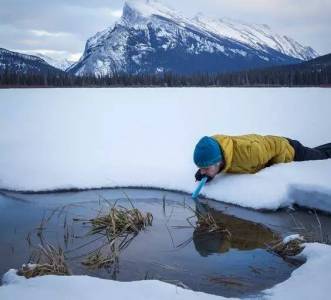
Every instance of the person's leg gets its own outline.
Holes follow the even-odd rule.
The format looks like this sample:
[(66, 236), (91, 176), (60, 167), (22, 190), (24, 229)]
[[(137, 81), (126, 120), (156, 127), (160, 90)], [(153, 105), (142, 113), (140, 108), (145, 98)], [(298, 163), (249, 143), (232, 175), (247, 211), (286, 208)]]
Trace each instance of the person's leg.
[(321, 151), (327, 155), (329, 159), (330, 157), (331, 159), (331, 143), (326, 143), (328, 144), (321, 145), (313, 148)]
[[(330, 156), (323, 150), (316, 148), (310, 148), (303, 145), (298, 141), (287, 138), (287, 139), (292, 147), (294, 148), (295, 152), (294, 161), (300, 161), (317, 160), (321, 160), (330, 158)], [(324, 146), (326, 145), (321, 145)]]

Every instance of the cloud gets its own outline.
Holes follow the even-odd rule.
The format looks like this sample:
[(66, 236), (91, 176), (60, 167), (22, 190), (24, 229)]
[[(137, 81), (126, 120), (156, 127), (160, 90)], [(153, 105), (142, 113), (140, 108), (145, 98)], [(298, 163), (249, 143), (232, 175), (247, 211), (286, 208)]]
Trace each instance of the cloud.
[(75, 62), (79, 60), (81, 58), (82, 54), (83, 53), (70, 53), (67, 57), (67, 58), (69, 61), (73, 61)]
[[(68, 0), (47, 1), (41, 0), (1, 0), (0, 21), (0, 39), (3, 47), (10, 49), (45, 49), (57, 51), (66, 51), (70, 53), (81, 53), (84, 49), (86, 40), (97, 32), (112, 26), (121, 16), (124, 0), (82, 0), (78, 1)], [(201, 12), (208, 16), (219, 18), (226, 17), (252, 23), (268, 24), (275, 31), (281, 34), (288, 35), (304, 45), (310, 45), (322, 54), (331, 52), (331, 39), (329, 39), (329, 29), (331, 25), (331, 19), (329, 15), (331, 10), (331, 0), (314, 0), (302, 3), (302, 0), (199, 0), (158, 0), (177, 10), (182, 11), (184, 15), (191, 16)]]
[(116, 18), (120, 18), (122, 15), (122, 10), (115, 10), (109, 9), (109, 15)]
[(28, 30), (29, 32), (38, 37), (59, 37), (71, 35), (70, 33), (66, 32), (51, 32), (44, 30), (34, 30), (30, 29), (32, 30)]
[(1, 0), (0, 19), (0, 33), (1, 47), (14, 51), (20, 49), (30, 51), (38, 51), (55, 59), (59, 56), (65, 55), (70, 59), (78, 60), (85, 47), (86, 40), (97, 32), (105, 29), (113, 24), (122, 15), (122, 10), (123, 0), (83, 0), (78, 1), (60, 0), (51, 2), (42, 0)]
[(80, 58), (82, 54), (81, 52), (76, 53), (63, 50), (59, 50), (41, 49), (36, 48), (34, 49), (10, 49), (13, 51), (22, 53), (27, 54), (35, 55), (37, 54), (41, 54), (52, 58), (56, 60), (68, 59), (70, 61), (78, 61)]

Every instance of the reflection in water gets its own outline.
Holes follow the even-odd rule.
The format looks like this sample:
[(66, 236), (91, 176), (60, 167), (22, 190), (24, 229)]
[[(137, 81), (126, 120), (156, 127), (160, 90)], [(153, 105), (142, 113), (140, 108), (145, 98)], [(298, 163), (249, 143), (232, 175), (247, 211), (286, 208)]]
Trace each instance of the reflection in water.
[(216, 223), (221, 224), (222, 227), (227, 229), (230, 233), (230, 235), (222, 232), (204, 232), (196, 229), (193, 233), (193, 239), (195, 248), (201, 256), (207, 256), (214, 253), (224, 253), (230, 250), (231, 248), (241, 250), (252, 250), (258, 248), (265, 249), (266, 245), (279, 238), (279, 236), (268, 228), (260, 224), (251, 222), (232, 216), (228, 215), (209, 207), (207, 204), (197, 203), (196, 208), (199, 217), (199, 214), (203, 216), (209, 213), (215, 219)]
[[(226, 296), (241, 297), (254, 294), (288, 278), (294, 267), (286, 263), (279, 257), (264, 250), (265, 245), (275, 238), (275, 234), (265, 227), (239, 218), (201, 204), (197, 208), (202, 215), (211, 213), (214, 219), (231, 233), (230, 237), (223, 232), (215, 233), (205, 233), (189, 225), (187, 219), (194, 225), (197, 220), (189, 206), (195, 203), (183, 200), (183, 195), (174, 193), (168, 194), (165, 200), (163, 192), (158, 191), (127, 189), (126, 192), (137, 208), (145, 212), (152, 212), (154, 225), (136, 235), (119, 254), (109, 268), (90, 268), (83, 264), (87, 257), (102, 248), (101, 256), (106, 257), (113, 249), (104, 248), (104, 236), (96, 237), (88, 234), (91, 228), (85, 223), (73, 221), (77, 219), (91, 219), (109, 206), (108, 202), (99, 201), (94, 191), (60, 194), (25, 195), (26, 201), (15, 201), (11, 198), (0, 197), (0, 227), (4, 229), (0, 231), (0, 256), (7, 258), (0, 260), (0, 276), (10, 268), (18, 267), (27, 262), (32, 245), (43, 244), (43, 237), (48, 242), (63, 249), (69, 266), (75, 275), (89, 275), (102, 278), (109, 278), (125, 281), (156, 279), (187, 286), (194, 290)], [(114, 190), (102, 190), (102, 197), (125, 207), (129, 205), (127, 198), (123, 198), (122, 192)], [(215, 252), (222, 255), (209, 255)]]

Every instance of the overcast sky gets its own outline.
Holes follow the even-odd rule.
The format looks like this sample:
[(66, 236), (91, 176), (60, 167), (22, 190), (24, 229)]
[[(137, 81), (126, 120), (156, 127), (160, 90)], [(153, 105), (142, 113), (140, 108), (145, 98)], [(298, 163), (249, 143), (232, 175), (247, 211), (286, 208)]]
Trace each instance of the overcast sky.
[[(67, 57), (71, 59), (78, 59), (84, 49), (86, 40), (97, 32), (111, 26), (121, 15), (124, 0), (58, 0), (54, 1), (36, 0), (0, 0), (0, 47), (16, 51), (34, 50), (53, 57)], [(296, 0), (182, 0), (159, 0), (163, 3), (181, 12), (188, 17), (193, 16), (199, 12), (211, 17), (221, 18), (225, 17), (252, 23), (268, 24), (273, 30), (281, 34), (290, 36), (302, 44), (311, 46), (321, 54), (331, 53), (331, 40), (330, 35), (331, 21), (331, 0), (312, 0), (308, 1)]]

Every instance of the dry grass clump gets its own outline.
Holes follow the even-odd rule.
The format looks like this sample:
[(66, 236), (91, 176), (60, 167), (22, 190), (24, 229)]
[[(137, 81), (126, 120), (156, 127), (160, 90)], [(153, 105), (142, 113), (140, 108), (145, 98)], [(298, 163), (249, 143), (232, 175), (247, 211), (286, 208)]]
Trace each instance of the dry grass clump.
[(285, 257), (295, 256), (299, 254), (303, 249), (303, 239), (299, 238), (297, 238), (290, 241), (286, 243), (282, 242), (284, 241), (278, 242), (270, 247), (270, 250), (280, 256), (284, 258)]
[(152, 225), (153, 217), (151, 213), (148, 213), (145, 215), (136, 208), (128, 209), (124, 207), (112, 207), (109, 212), (103, 215), (95, 217), (95, 218), (88, 221), (92, 224), (91, 234), (104, 233), (111, 236), (115, 237), (120, 235), (124, 233), (129, 234), (133, 233), (137, 233), (141, 230), (145, 229), (145, 227)]
[(99, 234), (105, 237), (106, 239), (103, 244), (93, 251), (88, 254), (82, 264), (90, 268), (108, 268), (114, 265), (116, 265), (119, 259), (120, 252), (128, 246), (137, 234), (148, 226), (152, 225), (153, 218), (152, 214), (148, 212), (145, 214), (133, 206), (130, 200), (132, 208), (130, 209), (120, 206), (112, 205), (107, 212), (101, 212), (94, 218), (87, 220), (73, 219), (76, 221), (82, 221), (86, 224), (90, 224), (91, 228), (88, 235), (92, 235)]
[(65, 257), (61, 248), (56, 248), (48, 243), (47, 245), (43, 246), (39, 245), (38, 252), (38, 257), (34, 263), (25, 264), (18, 270), (17, 274), (24, 277), (29, 278), (46, 275), (72, 275), (65, 261)]

